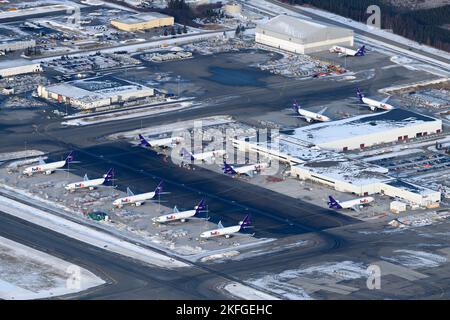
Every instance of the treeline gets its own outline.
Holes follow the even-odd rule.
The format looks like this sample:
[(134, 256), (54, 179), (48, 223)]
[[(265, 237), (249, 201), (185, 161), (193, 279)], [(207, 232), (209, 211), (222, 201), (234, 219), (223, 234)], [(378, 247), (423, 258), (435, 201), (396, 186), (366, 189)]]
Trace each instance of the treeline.
[(205, 18), (210, 21), (214, 21), (214, 19), (223, 17), (222, 11), (217, 9), (221, 8), (222, 4), (219, 2), (211, 4), (205, 4), (192, 7), (186, 4), (184, 0), (169, 0), (165, 9), (159, 11), (169, 15), (174, 16), (176, 22), (181, 24), (195, 26), (196, 24), (192, 21), (197, 18)]
[(365, 12), (370, 5), (378, 5), (381, 10), (381, 25), (383, 29), (392, 29), (394, 33), (423, 44), (429, 45), (450, 52), (450, 31), (441, 27), (446, 24), (450, 24), (450, 5), (430, 9), (416, 10), (410, 10), (400, 9), (387, 4), (380, 0), (280, 0), (289, 4), (309, 5), (361, 22), (365, 22), (369, 15)]

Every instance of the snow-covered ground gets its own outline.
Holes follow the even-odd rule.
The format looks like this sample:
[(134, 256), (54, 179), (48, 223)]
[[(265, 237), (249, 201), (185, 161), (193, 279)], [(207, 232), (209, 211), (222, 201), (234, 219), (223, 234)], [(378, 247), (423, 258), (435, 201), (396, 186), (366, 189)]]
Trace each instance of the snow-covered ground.
[(395, 250), (396, 255), (389, 257), (381, 257), (385, 260), (392, 262), (398, 263), (407, 267), (414, 268), (426, 268), (437, 267), (442, 264), (447, 262), (447, 257), (433, 253), (423, 251), (419, 251), (400, 249), (402, 250)]
[[(105, 282), (87, 270), (50, 255), (23, 245), (0, 236), (0, 299), (14, 300), (37, 299), (52, 297), (79, 292), (104, 284)], [(75, 282), (72, 276), (76, 272), (80, 274), (79, 282)]]
[(22, 151), (10, 152), (0, 153), (0, 161), (6, 161), (24, 158), (27, 157), (33, 157), (40, 156), (44, 154), (44, 152), (37, 150), (26, 150)]
[(156, 266), (166, 268), (172, 268), (187, 267), (190, 265), (161, 254), (149, 249), (141, 247), (130, 242), (125, 241), (113, 236), (93, 229), (87, 226), (79, 224), (43, 211), (22, 203), (0, 196), (0, 210), (4, 212), (62, 234), (97, 247), (107, 250)]
[(121, 112), (117, 112), (109, 113), (105, 115), (101, 115), (68, 120), (61, 123), (62, 125), (71, 126), (83, 126), (107, 122), (129, 119), (146, 116), (159, 114), (167, 112), (171, 112), (193, 107), (194, 103), (190, 101), (186, 102), (182, 102), (174, 104), (160, 106), (150, 107), (147, 109), (129, 110)]
[(232, 295), (241, 299), (248, 300), (280, 300), (280, 299), (276, 297), (241, 284), (233, 282), (234, 283), (229, 283), (224, 286), (223, 289)]

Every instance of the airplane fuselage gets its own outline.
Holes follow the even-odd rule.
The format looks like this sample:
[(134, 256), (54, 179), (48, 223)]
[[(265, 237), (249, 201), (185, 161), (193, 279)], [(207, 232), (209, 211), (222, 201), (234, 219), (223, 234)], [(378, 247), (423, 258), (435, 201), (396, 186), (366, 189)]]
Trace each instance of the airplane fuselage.
[(183, 141), (184, 139), (181, 137), (169, 137), (171, 138), (167, 138), (152, 140), (148, 141), (151, 147), (169, 147), (169, 146), (177, 144)]
[(149, 200), (153, 198), (155, 196), (155, 192), (154, 191), (152, 192), (144, 193), (136, 195), (129, 196), (117, 199), (113, 202), (113, 206), (121, 207), (126, 204), (135, 204), (136, 206), (140, 206), (145, 200)]
[(344, 209), (351, 209), (356, 206), (365, 205), (374, 201), (374, 198), (372, 197), (363, 197), (361, 198), (355, 199), (347, 201), (341, 202), (339, 202), (339, 205)]
[(155, 222), (160, 223), (164, 223), (178, 220), (182, 220), (183, 221), (194, 216), (195, 216), (196, 212), (195, 208), (194, 210), (190, 210), (179, 212), (172, 213), (170, 214), (159, 216), (152, 219)]
[(333, 46), (330, 50), (330, 52), (335, 53), (337, 53), (341, 55), (351, 56), (355, 56), (357, 52), (356, 50), (351, 49), (339, 46)]
[(24, 169), (23, 174), (31, 176), (35, 173), (39, 173), (50, 174), (56, 170), (61, 168), (65, 166), (66, 162), (64, 159), (63, 161), (59, 161), (50, 163), (42, 164), (28, 167)]
[(364, 97), (360, 100), (365, 104), (368, 105), (373, 111), (376, 109), (391, 110), (395, 108), (392, 105), (385, 103), (372, 99)]
[(74, 191), (78, 189), (88, 188), (91, 190), (95, 189), (95, 187), (101, 185), (105, 182), (105, 178), (97, 178), (99, 179), (95, 179), (83, 181), (79, 182), (71, 183), (65, 186), (65, 189), (69, 191)]
[(222, 156), (226, 153), (225, 150), (217, 150), (215, 151), (211, 151), (202, 153), (194, 154), (193, 156), (195, 160), (201, 160), (205, 161), (205, 160), (213, 158)]
[(303, 109), (298, 109), (298, 114), (304, 118), (308, 122), (316, 121), (323, 122), (327, 122), (332, 120), (328, 117), (318, 113), (313, 112)]
[(242, 229), (240, 225), (235, 225), (237, 226), (233, 226), (222, 228), (211, 230), (201, 233), (200, 236), (202, 238), (210, 238), (215, 237), (224, 236), (228, 238), (233, 234), (238, 232)]

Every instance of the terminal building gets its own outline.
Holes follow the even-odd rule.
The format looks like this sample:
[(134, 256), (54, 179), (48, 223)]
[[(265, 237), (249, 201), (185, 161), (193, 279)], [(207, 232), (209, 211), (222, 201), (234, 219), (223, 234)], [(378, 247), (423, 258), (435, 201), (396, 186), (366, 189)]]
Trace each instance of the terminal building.
[(312, 181), (329, 187), (337, 191), (351, 193), (357, 196), (364, 196), (376, 194), (386, 195), (394, 199), (400, 199), (409, 204), (432, 208), (440, 205), (441, 192), (412, 184), (389, 176), (387, 168), (359, 160), (349, 158), (346, 154), (315, 146), (308, 142), (300, 139), (296, 136), (282, 134), (270, 142), (259, 143), (250, 139), (233, 139), (233, 146), (242, 151), (255, 153), (273, 160), (279, 161), (290, 166), (290, 175), (298, 179)]
[(403, 109), (394, 109), (389, 111), (368, 115), (358, 116), (336, 121), (319, 123), (296, 129), (294, 134), (297, 138), (315, 145), (321, 148), (342, 151), (361, 149), (368, 147), (389, 143), (404, 141), (414, 138), (439, 133), (442, 131), (442, 121), (434, 118)]
[(42, 68), (40, 63), (36, 63), (25, 59), (16, 59), (12, 60), (0, 60), (0, 77), (10, 77), (22, 74), (33, 73), (38, 72), (42, 72)]
[(0, 51), (5, 52), (13, 51), (22, 50), (35, 47), (36, 45), (36, 41), (32, 39), (30, 40), (15, 40), (14, 39), (10, 40), (0, 41)]
[(312, 20), (298, 18), (286, 15), (279, 15), (265, 23), (257, 26), (255, 32), (255, 41), (258, 43), (283, 50), (303, 54), (308, 54), (320, 51), (329, 50), (333, 45), (353, 46), (354, 41), (353, 36), (353, 31), (349, 29), (334, 26), (311, 21)]
[(45, 99), (52, 100), (70, 105), (77, 108), (84, 109), (90, 109), (108, 106), (145, 98), (150, 97), (154, 95), (154, 89), (140, 85), (122, 82), (120, 83), (108, 81), (103, 82), (96, 79), (96, 81), (82, 80), (66, 83), (57, 84), (48, 86), (39, 85), (37, 89), (38, 96)]
[(174, 25), (174, 17), (155, 12), (145, 13), (133, 15), (128, 17), (111, 20), (111, 24), (118, 29), (123, 31), (132, 32), (166, 26), (170, 26)]

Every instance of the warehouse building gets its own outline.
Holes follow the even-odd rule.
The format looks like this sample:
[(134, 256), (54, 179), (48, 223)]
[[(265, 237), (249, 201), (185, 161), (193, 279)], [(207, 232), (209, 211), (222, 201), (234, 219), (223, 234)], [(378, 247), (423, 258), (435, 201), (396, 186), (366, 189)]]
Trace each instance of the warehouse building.
[(39, 84), (37, 91), (38, 96), (45, 99), (58, 101), (60, 103), (64, 103), (80, 109), (90, 109), (108, 106), (121, 103), (150, 97), (154, 95), (154, 89), (139, 85), (128, 83), (115, 83), (107, 82), (103, 83), (99, 81), (80, 80), (74, 82), (51, 85), (46, 87)]
[(358, 116), (341, 120), (315, 124), (305, 127), (296, 129), (294, 134), (297, 138), (318, 146), (318, 147), (338, 151), (354, 150), (382, 144), (407, 141), (409, 139), (439, 133), (442, 131), (442, 121), (434, 118), (403, 109), (394, 109), (392, 110), (370, 115)]
[(290, 173), (292, 177), (302, 180), (306, 180), (325, 185), (337, 191), (349, 193), (359, 196), (366, 196), (376, 194), (380, 194), (405, 201), (409, 203), (431, 208), (439, 206), (442, 193), (392, 178), (388, 174), (388, 169), (380, 166), (371, 164), (360, 160), (350, 159), (343, 154), (313, 146), (292, 136), (280, 135), (277, 139), (273, 139), (271, 144), (239, 139), (233, 139), (233, 146), (241, 151), (257, 153), (262, 156), (285, 163), (290, 164)]
[(112, 20), (110, 24), (118, 29), (123, 31), (132, 32), (166, 26), (170, 26), (174, 25), (174, 17), (155, 12), (150, 13), (146, 13), (138, 14), (131, 16), (119, 19)]
[(353, 32), (352, 30), (315, 22), (305, 19), (298, 18), (286, 15), (280, 15), (263, 24), (258, 25), (255, 32), (255, 41), (261, 44), (296, 53), (304, 54), (308, 54), (320, 51), (329, 50), (332, 46), (336, 45), (353, 46)]
[(40, 63), (36, 63), (23, 59), (17, 59), (13, 60), (4, 60), (0, 61), (0, 77), (9, 77), (22, 74), (30, 73), (41, 72), (42, 70)]
[(20, 50), (22, 50), (35, 47), (37, 45), (36, 44), (35, 40), (15, 40), (14, 39), (10, 40), (0, 41), (0, 51), (5, 52)]

